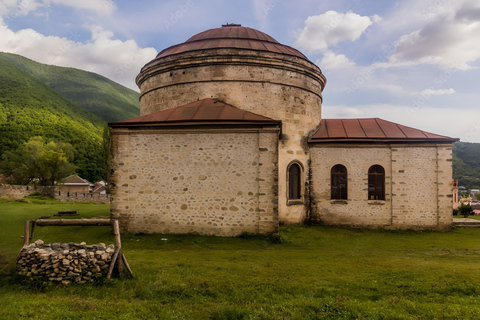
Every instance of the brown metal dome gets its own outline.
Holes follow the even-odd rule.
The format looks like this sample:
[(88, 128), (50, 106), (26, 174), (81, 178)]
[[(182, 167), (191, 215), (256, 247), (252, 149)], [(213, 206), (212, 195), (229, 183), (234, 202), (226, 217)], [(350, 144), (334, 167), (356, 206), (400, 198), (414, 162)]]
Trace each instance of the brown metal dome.
[(156, 59), (187, 52), (212, 49), (227, 48), (241, 49), (271, 52), (294, 56), (304, 59), (308, 61), (307, 57), (297, 50), (291, 47), (281, 44), (269, 35), (254, 29), (235, 24), (228, 24), (218, 28), (207, 30), (191, 37), (184, 43), (172, 46), (161, 51), (156, 57)]

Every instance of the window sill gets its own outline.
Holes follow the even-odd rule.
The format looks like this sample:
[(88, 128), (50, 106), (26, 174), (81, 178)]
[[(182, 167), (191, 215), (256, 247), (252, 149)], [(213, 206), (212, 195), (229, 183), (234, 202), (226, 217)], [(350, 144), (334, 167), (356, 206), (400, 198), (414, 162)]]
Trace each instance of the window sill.
[(386, 201), (384, 200), (369, 200), (366, 202), (370, 205), (385, 205), (386, 203)]
[(329, 202), (332, 204), (344, 204), (344, 205), (348, 204), (348, 200), (340, 199), (333, 199)]
[(303, 200), (297, 199), (293, 199), (295, 200), (287, 200), (287, 206), (298, 205), (302, 205), (304, 204)]

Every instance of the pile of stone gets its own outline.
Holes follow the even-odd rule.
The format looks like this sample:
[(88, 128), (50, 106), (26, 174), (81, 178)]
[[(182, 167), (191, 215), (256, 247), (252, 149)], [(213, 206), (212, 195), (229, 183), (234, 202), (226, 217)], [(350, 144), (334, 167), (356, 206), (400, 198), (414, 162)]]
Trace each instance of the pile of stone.
[(95, 278), (102, 277), (108, 272), (114, 251), (114, 244), (107, 246), (102, 243), (95, 245), (87, 245), (83, 242), (79, 244), (73, 243), (61, 243), (45, 244), (42, 240), (38, 240), (33, 243), (23, 248), (20, 253), (17, 263), (18, 274), (44, 281), (56, 282), (66, 284), (73, 282), (81, 283), (94, 281)]

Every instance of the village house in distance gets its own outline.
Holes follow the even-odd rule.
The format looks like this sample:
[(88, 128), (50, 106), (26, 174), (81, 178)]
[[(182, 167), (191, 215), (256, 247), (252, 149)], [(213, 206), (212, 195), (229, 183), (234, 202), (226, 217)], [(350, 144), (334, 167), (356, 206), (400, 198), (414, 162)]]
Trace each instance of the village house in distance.
[(192, 233), (234, 236), (244, 232), (266, 234), (278, 232), (279, 224), (298, 224), (308, 220), (328, 225), (397, 229), (414, 228), (448, 229), (452, 224), (452, 145), (457, 139), (430, 133), (377, 118), (363, 119), (321, 119), (322, 92), (327, 81), (320, 69), (298, 50), (281, 44), (264, 32), (234, 24), (228, 24), (193, 36), (185, 42), (165, 49), (143, 67), (136, 80), (141, 92), (141, 117), (111, 124), (112, 154), (111, 216), (120, 221), (122, 229), (131, 232)]

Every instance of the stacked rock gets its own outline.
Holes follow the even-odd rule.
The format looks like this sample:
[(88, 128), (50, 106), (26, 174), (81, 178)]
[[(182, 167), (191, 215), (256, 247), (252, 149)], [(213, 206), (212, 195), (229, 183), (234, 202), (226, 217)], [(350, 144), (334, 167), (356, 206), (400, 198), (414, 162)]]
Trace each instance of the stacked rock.
[(17, 269), (19, 274), (32, 278), (44, 281), (59, 282), (66, 284), (73, 282), (83, 283), (88, 281), (91, 282), (96, 278), (104, 276), (107, 272), (114, 252), (114, 244), (107, 246), (102, 243), (95, 245), (88, 245), (84, 242), (79, 244), (73, 243), (62, 243), (44, 244), (43, 240), (38, 240), (31, 244), (22, 248), (17, 261)]

